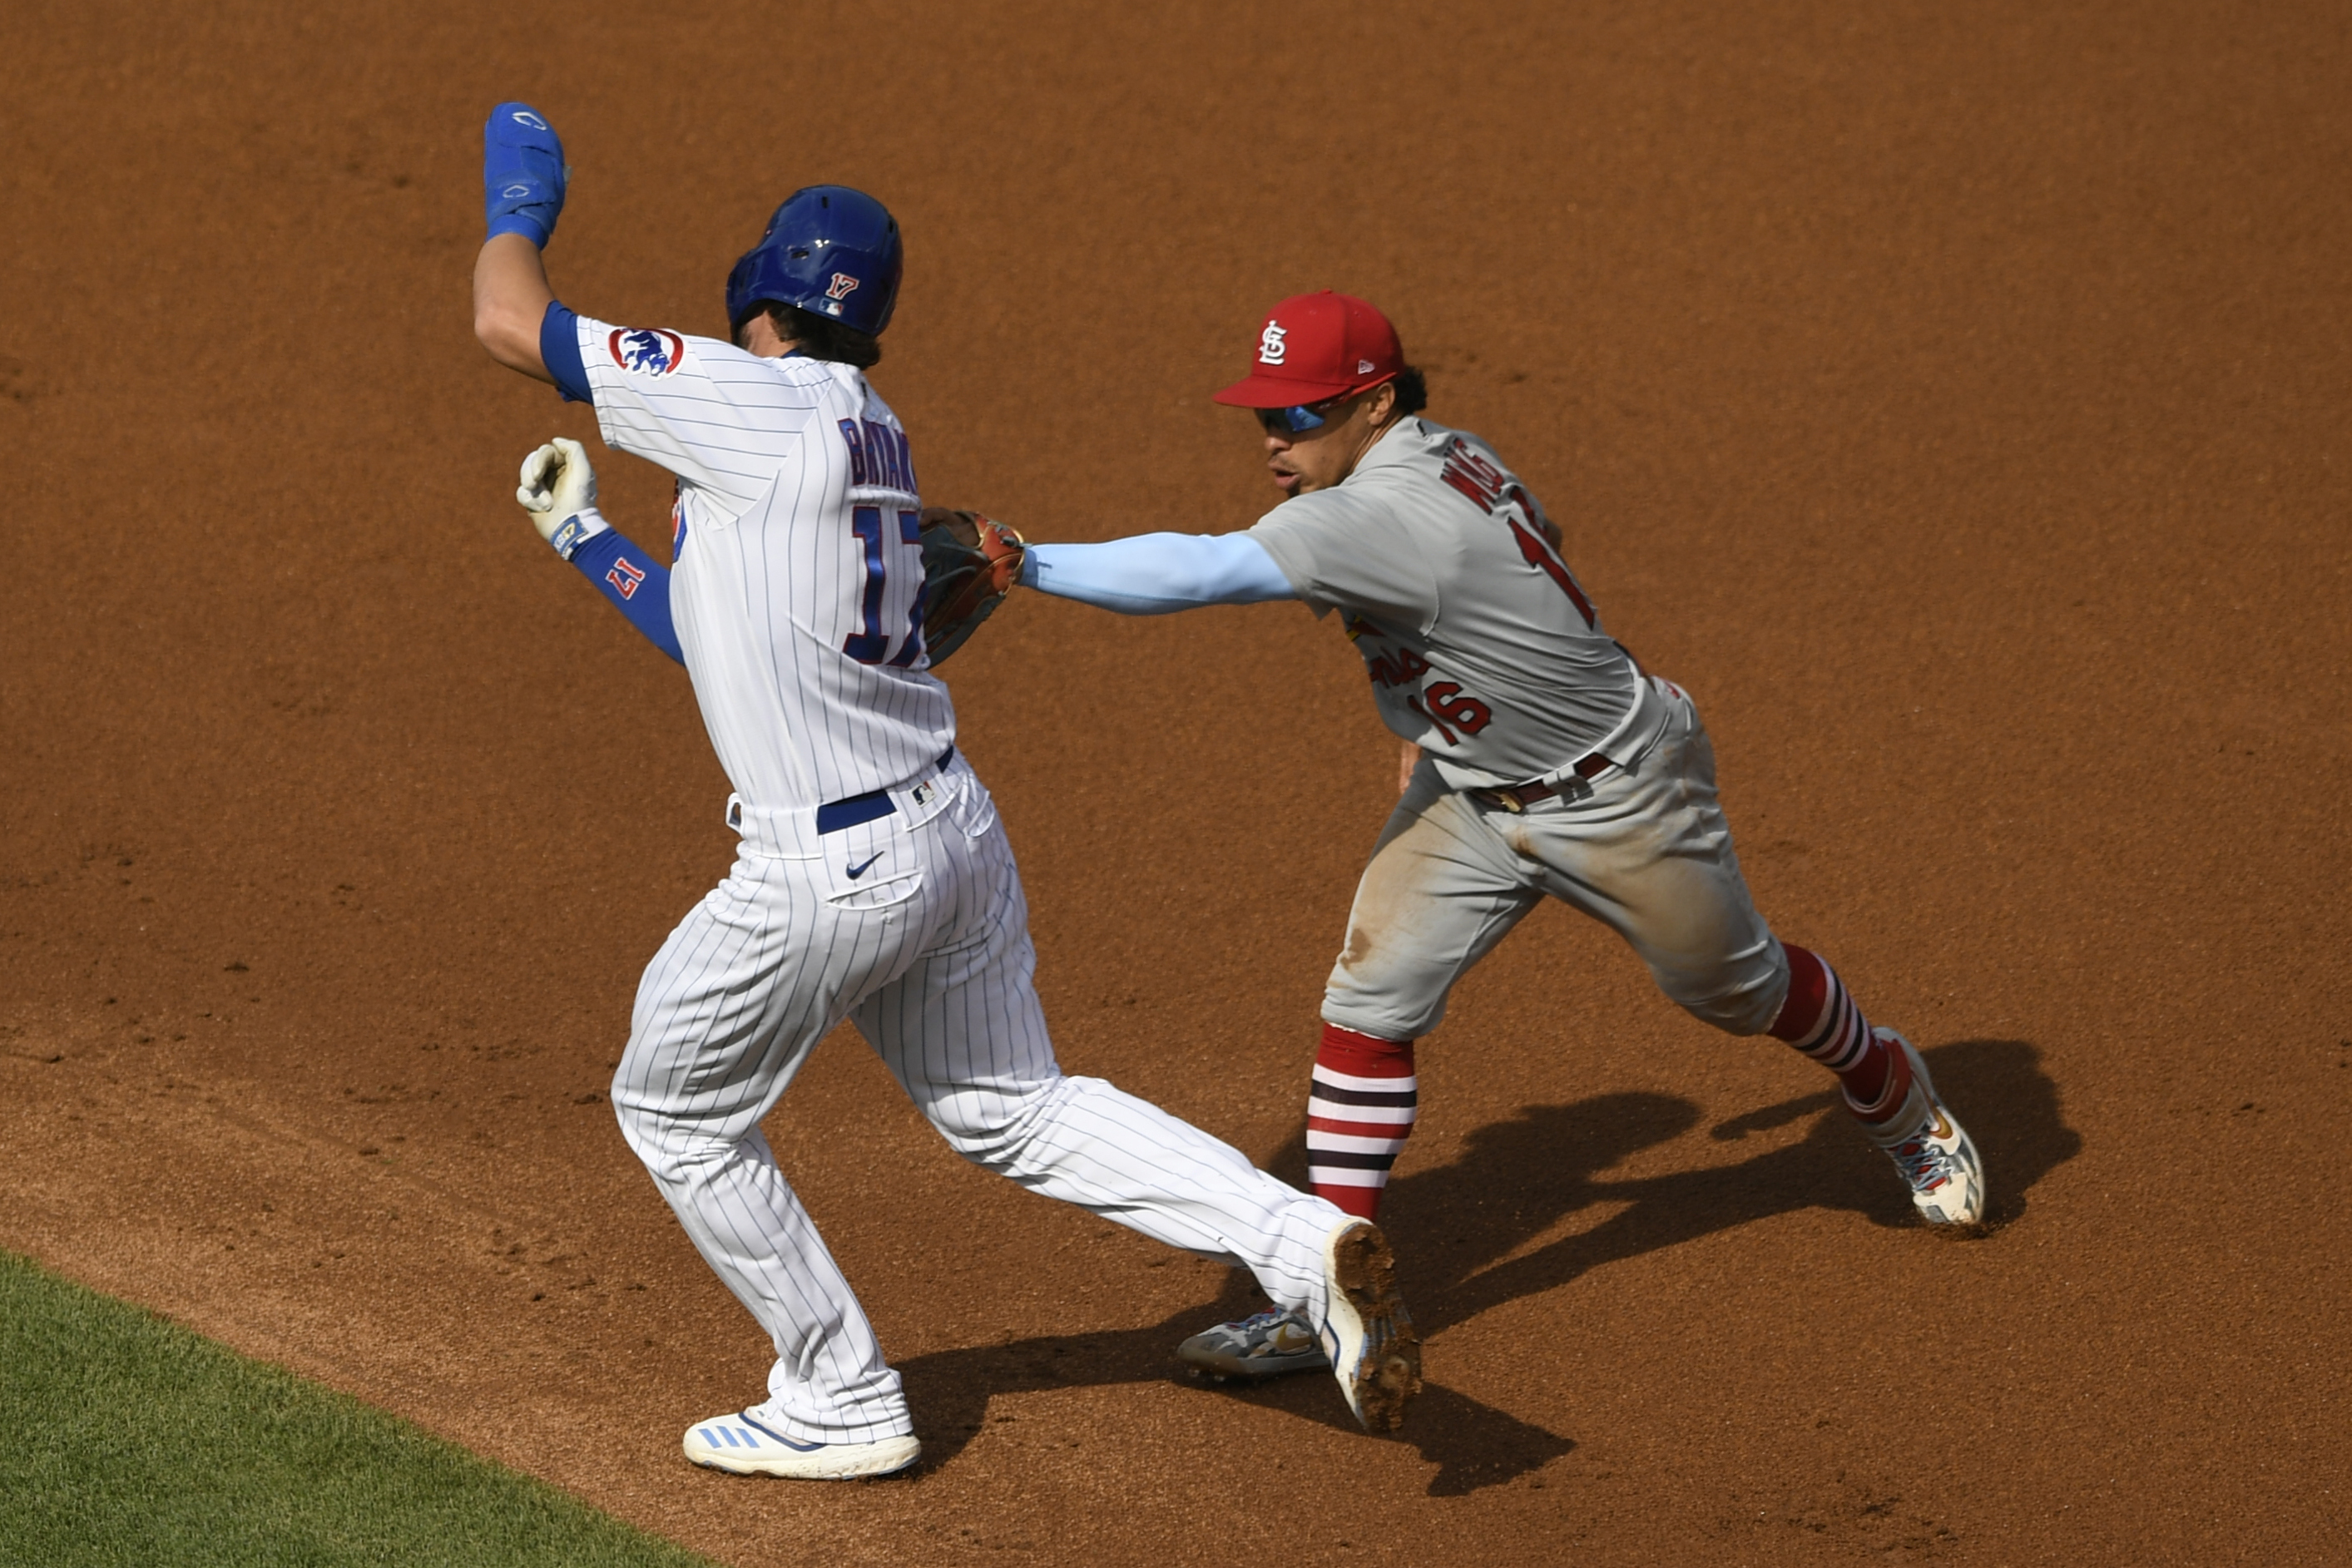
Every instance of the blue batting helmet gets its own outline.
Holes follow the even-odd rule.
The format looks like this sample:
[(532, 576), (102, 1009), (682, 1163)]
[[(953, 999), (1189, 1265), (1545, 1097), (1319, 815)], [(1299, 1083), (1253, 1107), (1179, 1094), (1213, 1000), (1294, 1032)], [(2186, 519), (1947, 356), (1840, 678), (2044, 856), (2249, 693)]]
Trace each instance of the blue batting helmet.
[(902, 273), (903, 257), (898, 225), (882, 204), (859, 190), (837, 185), (816, 185), (797, 190), (776, 209), (760, 243), (736, 262), (726, 285), (730, 332), (736, 331), (769, 300), (795, 307), (878, 336), (890, 321)]

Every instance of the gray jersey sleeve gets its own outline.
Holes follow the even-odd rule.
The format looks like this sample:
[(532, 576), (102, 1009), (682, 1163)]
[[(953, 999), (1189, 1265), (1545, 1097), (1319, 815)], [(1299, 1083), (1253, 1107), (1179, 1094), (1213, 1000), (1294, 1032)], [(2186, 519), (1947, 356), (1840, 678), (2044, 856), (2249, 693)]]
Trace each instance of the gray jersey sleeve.
[(1425, 633), (1434, 626), (1440, 612), (1438, 578), (1421, 544), (1393, 509), (1342, 486), (1293, 497), (1267, 514), (1248, 534), (1270, 554), (1299, 598), (1319, 617), (1334, 609), (1355, 612)]

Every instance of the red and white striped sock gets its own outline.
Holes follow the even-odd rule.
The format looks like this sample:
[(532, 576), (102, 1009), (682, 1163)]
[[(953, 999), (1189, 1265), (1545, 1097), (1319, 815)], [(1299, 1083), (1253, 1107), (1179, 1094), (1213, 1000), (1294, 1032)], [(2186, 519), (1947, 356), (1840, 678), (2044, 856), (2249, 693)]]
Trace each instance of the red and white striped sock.
[(1848, 1109), (1865, 1123), (1882, 1120), (1900, 1106), (1910, 1087), (1908, 1060), (1875, 1038), (1857, 1005), (1828, 963), (1806, 948), (1783, 944), (1791, 971), (1788, 997), (1769, 1032), (1826, 1066), (1840, 1077)]
[(1325, 1023), (1314, 1064), (1306, 1136), (1310, 1189), (1350, 1215), (1374, 1218), (1396, 1156), (1411, 1132), (1418, 1112), (1412, 1042), (1383, 1040)]

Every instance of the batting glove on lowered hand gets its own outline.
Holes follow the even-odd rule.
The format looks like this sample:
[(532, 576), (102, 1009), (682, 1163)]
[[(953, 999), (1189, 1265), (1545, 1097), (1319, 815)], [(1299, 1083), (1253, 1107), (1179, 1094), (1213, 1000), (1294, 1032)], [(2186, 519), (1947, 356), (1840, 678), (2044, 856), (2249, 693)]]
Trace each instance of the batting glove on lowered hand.
[(547, 245), (563, 205), (569, 172), (560, 139), (547, 120), (528, 104), (511, 100), (496, 106), (485, 125), (483, 166), (488, 237), (508, 233), (521, 234), (541, 249)]
[(560, 436), (538, 448), (522, 461), (516, 497), (540, 534), (567, 561), (583, 542), (610, 528), (595, 509), (597, 494), (596, 478), (581, 442)]

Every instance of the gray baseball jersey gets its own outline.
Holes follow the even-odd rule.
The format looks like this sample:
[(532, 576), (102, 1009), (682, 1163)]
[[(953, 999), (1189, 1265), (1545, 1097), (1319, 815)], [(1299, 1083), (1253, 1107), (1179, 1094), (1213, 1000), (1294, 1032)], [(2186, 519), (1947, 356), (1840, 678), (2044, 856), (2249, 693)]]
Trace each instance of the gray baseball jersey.
[(1430, 754), (1445, 782), (1455, 789), (1513, 784), (1554, 773), (1596, 748), (1632, 709), (1640, 674), (1552, 546), (1543, 508), (1480, 438), (1412, 416), (1383, 434), (1340, 485), (1287, 499), (1249, 530), (1318, 616), (1337, 608), (1365, 662), (1384, 723)]

